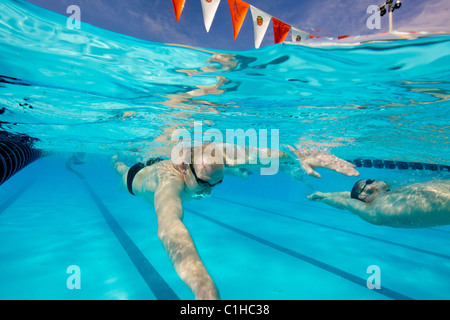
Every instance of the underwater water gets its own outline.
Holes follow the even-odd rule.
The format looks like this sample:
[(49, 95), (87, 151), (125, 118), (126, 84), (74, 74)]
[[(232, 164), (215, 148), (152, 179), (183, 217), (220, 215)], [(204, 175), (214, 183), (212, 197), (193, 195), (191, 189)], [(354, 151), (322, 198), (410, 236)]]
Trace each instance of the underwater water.
[[(248, 51), (234, 52), (142, 41), (83, 24), (81, 31), (66, 28), (66, 18), (23, 1), (0, 1), (0, 125), (2, 131), (35, 137), (34, 147), (46, 151), (46, 156), (31, 164), (0, 186), (0, 299), (192, 299), (193, 295), (176, 274), (158, 238), (154, 209), (144, 201), (119, 188), (120, 177), (108, 166), (113, 154), (130, 165), (154, 156), (169, 156), (172, 132), (182, 127), (193, 133), (195, 122), (201, 122), (203, 131), (216, 129), (224, 133), (228, 129), (278, 130), (280, 145), (314, 146), (344, 159), (369, 158), (449, 165), (450, 73), (450, 36), (435, 35), (415, 39), (342, 46), (310, 47), (286, 43)], [(349, 190), (360, 178), (376, 178), (397, 187), (417, 182), (448, 179), (448, 173), (429, 170), (359, 168), (361, 177), (348, 177), (322, 169), (322, 179), (307, 178), (308, 186), (281, 173), (271, 176), (251, 175), (248, 180), (228, 176), (209, 198), (187, 203), (184, 209), (184, 219), (204, 263), (224, 299), (450, 299), (450, 227), (403, 229), (374, 226), (347, 212), (309, 201), (305, 196), (315, 191), (329, 192)], [(73, 152), (86, 152), (86, 163), (74, 167), (85, 176), (80, 179), (64, 167)], [(75, 265), (81, 270), (81, 289), (68, 289), (68, 267)], [(381, 289), (368, 289), (369, 266), (378, 266), (381, 271)]]

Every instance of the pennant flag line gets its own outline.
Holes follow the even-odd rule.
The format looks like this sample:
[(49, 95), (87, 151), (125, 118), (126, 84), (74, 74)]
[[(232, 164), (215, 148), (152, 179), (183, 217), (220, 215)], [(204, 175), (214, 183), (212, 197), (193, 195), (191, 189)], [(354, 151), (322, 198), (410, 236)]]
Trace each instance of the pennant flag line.
[(269, 25), (272, 17), (266, 13), (252, 6), (250, 6), (250, 8), (253, 20), (254, 30), (254, 34), (255, 48), (259, 48), (262, 41)]
[(209, 30), (213, 21), (218, 7), (220, 3), (220, 0), (201, 0), (203, 14), (205, 27), (207, 32), (209, 32)]
[(243, 1), (239, 0), (228, 0), (231, 16), (233, 26), (234, 40), (236, 40), (246, 15), (249, 8), (249, 4)]
[(340, 35), (342, 36), (338, 36), (338, 40), (344, 39), (350, 37), (350, 35)]
[(292, 34), (291, 32), (292, 38), (292, 42), (299, 42), (309, 38), (309, 34), (303, 31), (293, 27), (292, 30)]
[[(250, 7), (254, 29), (254, 40), (255, 48), (259, 48), (267, 31), (270, 21), (272, 21), (274, 36), (274, 43), (277, 44), (285, 41), (289, 32), (292, 30), (292, 42), (298, 42), (310, 39), (318, 39), (325, 38), (317, 33), (331, 33), (326, 30), (320, 30), (309, 28), (305, 30), (310, 30), (316, 33), (316, 36), (310, 33), (293, 27), (286, 23), (245, 2), (241, 0), (227, 0), (229, 6), (233, 28), (233, 32), (234, 40), (236, 40), (246, 16)], [(211, 26), (219, 6), (221, 0), (201, 0), (205, 28), (208, 33)], [(177, 23), (178, 23), (187, 0), (172, 0), (174, 10)], [(348, 35), (337, 36), (337, 40), (345, 39), (351, 37)], [(324, 37), (330, 41), (334, 38)]]
[(274, 35), (274, 40), (275, 44), (282, 42), (284, 42), (291, 28), (291, 26), (273, 17), (272, 18), (273, 27)]
[(182, 12), (184, 7), (185, 3), (186, 0), (172, 0), (173, 5), (175, 13), (177, 23), (178, 23)]

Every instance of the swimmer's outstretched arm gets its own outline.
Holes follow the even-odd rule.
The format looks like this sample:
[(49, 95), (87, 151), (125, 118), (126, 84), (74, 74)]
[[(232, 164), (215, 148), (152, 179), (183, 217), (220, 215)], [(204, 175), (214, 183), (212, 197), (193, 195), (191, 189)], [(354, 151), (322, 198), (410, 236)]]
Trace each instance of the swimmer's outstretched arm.
[(351, 199), (350, 194), (350, 192), (339, 192), (329, 193), (315, 192), (307, 196), (307, 198), (312, 201), (324, 203), (336, 208), (344, 210), (349, 210), (350, 207), (348, 199), (349, 200)]
[(190, 234), (182, 221), (183, 212), (182, 203), (180, 196), (183, 186), (179, 181), (169, 181), (158, 187), (154, 196), (154, 201), (158, 224), (158, 235), (175, 269), (179, 276), (194, 293), (195, 299), (202, 300), (214, 300), (219, 299), (218, 291), (214, 283), (203, 264), (198, 254)]
[(224, 144), (223, 157), (224, 155), (224, 162), (227, 167), (242, 167), (255, 172), (255, 169), (263, 167), (271, 164), (271, 160), (278, 159), (281, 169), (298, 161), (307, 174), (314, 177), (320, 178), (322, 176), (313, 169), (318, 168), (326, 168), (343, 174), (347, 176), (359, 176), (359, 172), (353, 168), (356, 166), (333, 155), (324, 152), (316, 151), (297, 150), (289, 145), (289, 148), (295, 157), (290, 156), (289, 154), (280, 150), (264, 148), (245, 148), (228, 144)]
[(359, 176), (359, 172), (355, 168), (356, 166), (346, 161), (328, 153), (324, 152), (305, 149), (296, 149), (291, 146), (288, 146), (291, 152), (297, 156), (297, 160), (308, 175), (318, 178), (322, 176), (313, 169), (318, 168), (323, 168), (335, 171), (339, 173), (343, 174), (347, 176)]
[(379, 214), (377, 207), (352, 198), (350, 192), (339, 192), (329, 193), (315, 192), (315, 193), (308, 195), (307, 198), (312, 201), (319, 202), (329, 205), (337, 209), (346, 210), (358, 216), (362, 219), (372, 224), (378, 225), (382, 225), (382, 215)]

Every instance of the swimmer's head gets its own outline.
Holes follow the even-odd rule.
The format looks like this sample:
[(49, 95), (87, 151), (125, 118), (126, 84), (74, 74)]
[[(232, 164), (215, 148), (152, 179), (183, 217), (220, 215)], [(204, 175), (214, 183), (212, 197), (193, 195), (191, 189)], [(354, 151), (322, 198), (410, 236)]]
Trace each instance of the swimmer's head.
[(351, 198), (359, 200), (368, 203), (370, 203), (374, 201), (376, 197), (386, 192), (390, 191), (389, 185), (384, 182), (379, 180), (370, 179), (361, 180), (356, 182), (352, 189), (351, 194)]
[(223, 179), (224, 175), (224, 164), (209, 163), (206, 161), (204, 159), (202, 163), (197, 164), (192, 161), (191, 163), (183, 163), (182, 165), (186, 187), (192, 192), (195, 198), (203, 198), (209, 196), (213, 188), (221, 183)]

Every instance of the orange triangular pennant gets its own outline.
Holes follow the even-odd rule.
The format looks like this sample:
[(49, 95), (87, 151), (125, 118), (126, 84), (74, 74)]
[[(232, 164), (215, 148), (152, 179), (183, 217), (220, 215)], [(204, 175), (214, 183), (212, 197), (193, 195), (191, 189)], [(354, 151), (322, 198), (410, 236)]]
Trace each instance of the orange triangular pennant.
[(350, 35), (340, 35), (342, 36), (338, 36), (338, 40), (339, 40), (350, 37)]
[(177, 24), (179, 20), (184, 7), (185, 3), (186, 0), (172, 0), (173, 5), (177, 22)]
[(228, 0), (233, 26), (234, 40), (236, 40), (245, 17), (249, 8), (249, 4), (243, 1), (239, 0)]
[(282, 42), (284, 42), (291, 28), (291, 26), (273, 17), (272, 18), (273, 27), (274, 33), (274, 40), (275, 44)]

